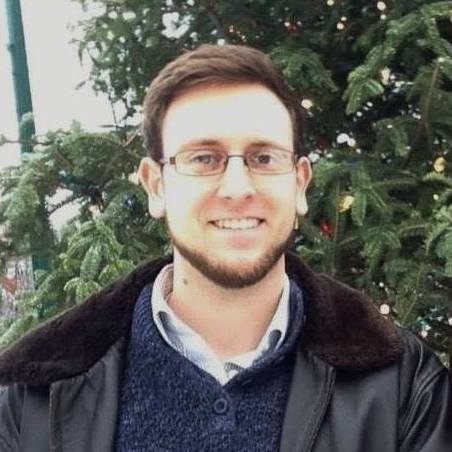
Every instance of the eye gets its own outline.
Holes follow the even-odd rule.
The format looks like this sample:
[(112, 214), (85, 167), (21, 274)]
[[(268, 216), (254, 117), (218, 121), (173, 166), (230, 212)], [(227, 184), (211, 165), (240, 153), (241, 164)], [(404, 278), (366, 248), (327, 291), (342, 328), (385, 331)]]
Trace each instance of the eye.
[(209, 151), (201, 151), (190, 157), (190, 163), (201, 164), (210, 165), (219, 161), (222, 158), (217, 153)]
[(215, 164), (221, 161), (222, 155), (216, 151), (210, 150), (196, 150), (194, 151), (188, 151), (184, 156), (185, 163), (193, 165), (210, 165)]
[(269, 150), (262, 150), (253, 153), (249, 156), (250, 162), (254, 164), (261, 165), (268, 165), (273, 163), (277, 161), (278, 159), (277, 151)]

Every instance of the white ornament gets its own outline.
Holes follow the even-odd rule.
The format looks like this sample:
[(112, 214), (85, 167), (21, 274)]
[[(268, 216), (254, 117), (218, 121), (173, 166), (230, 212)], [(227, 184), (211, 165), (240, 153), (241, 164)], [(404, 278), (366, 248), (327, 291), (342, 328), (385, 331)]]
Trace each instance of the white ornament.
[(346, 143), (351, 138), (346, 133), (342, 133), (337, 136), (337, 142), (340, 144)]
[(308, 99), (303, 99), (301, 103), (302, 107), (308, 110), (313, 107), (314, 104), (313, 104), (312, 100)]
[(320, 155), (318, 153), (314, 152), (310, 152), (308, 155), (308, 159), (312, 162), (310, 163), (315, 163), (320, 159)]
[(338, 22), (340, 23), (337, 23), (337, 28), (338, 30), (342, 30), (346, 27), (345, 26), (342, 22)]
[(388, 84), (390, 79), (391, 73), (390, 69), (387, 67), (386, 67), (380, 71), (381, 76), (381, 80), (383, 85), (387, 85)]
[(387, 6), (383, 1), (378, 1), (377, 4), (377, 9), (381, 11), (382, 11), (386, 10)]
[(357, 146), (356, 145), (356, 140), (352, 138), (349, 138), (347, 141), (348, 146), (353, 147)]
[(327, 0), (327, 5), (329, 6), (333, 6), (335, 4), (334, 0)]
[(389, 315), (391, 310), (389, 305), (387, 304), (381, 304), (379, 308), (381, 314), (384, 315)]

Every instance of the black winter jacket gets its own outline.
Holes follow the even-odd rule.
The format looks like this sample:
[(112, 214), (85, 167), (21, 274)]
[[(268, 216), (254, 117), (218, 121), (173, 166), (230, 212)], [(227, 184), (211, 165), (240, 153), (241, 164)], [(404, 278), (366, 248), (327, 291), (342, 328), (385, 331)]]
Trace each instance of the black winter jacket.
[[(296, 350), (296, 360), (283, 425), (280, 452), (452, 452), (452, 392), (450, 375), (420, 340), (396, 327), (379, 313), (370, 301), (358, 292), (326, 276), (314, 273), (296, 257), (290, 254), (286, 258), (286, 269), (290, 277), (301, 285), (307, 305), (307, 318), (304, 331)], [(83, 304), (61, 315), (29, 334), (0, 356), (0, 383), (6, 387), (0, 396), (0, 452), (110, 452), (113, 446), (118, 409), (119, 384), (134, 304), (143, 286), (154, 278), (170, 258), (163, 258), (139, 268), (130, 275), (90, 298)]]

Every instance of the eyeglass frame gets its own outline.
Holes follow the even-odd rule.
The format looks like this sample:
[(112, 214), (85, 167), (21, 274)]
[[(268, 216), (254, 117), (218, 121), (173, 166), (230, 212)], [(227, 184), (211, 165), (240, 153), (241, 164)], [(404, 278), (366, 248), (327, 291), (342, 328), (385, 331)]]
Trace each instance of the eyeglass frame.
[(175, 171), (179, 174), (184, 176), (201, 177), (205, 177), (217, 175), (224, 174), (228, 165), (230, 158), (235, 157), (242, 158), (244, 164), (252, 174), (256, 174), (268, 176), (273, 176), (285, 174), (289, 174), (291, 172), (295, 169), (297, 157), (295, 154), (295, 152), (283, 149), (277, 149), (280, 151), (291, 154), (291, 158), (292, 166), (290, 170), (282, 172), (272, 173), (268, 173), (258, 172), (252, 169), (248, 164), (246, 159), (248, 155), (244, 154), (228, 154), (220, 150), (219, 153), (226, 154), (226, 159), (222, 171), (208, 174), (204, 175), (200, 174), (190, 174), (180, 173), (177, 168), (176, 161), (177, 155), (184, 153), (193, 152), (189, 150), (177, 152), (175, 155), (168, 158), (162, 158), (157, 161), (163, 166), (167, 164), (174, 165)]

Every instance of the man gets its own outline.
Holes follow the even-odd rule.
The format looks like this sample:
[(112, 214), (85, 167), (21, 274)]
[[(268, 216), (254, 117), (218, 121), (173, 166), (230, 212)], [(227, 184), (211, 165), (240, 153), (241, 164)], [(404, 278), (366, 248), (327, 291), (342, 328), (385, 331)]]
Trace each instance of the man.
[(139, 177), (148, 194), (150, 215), (166, 219), (175, 255), (148, 263), (85, 302), (33, 332), (0, 357), (0, 383), (9, 386), (2, 396), (0, 412), (0, 450), (5, 451), (159, 451), (408, 452), (444, 452), (452, 450), (452, 403), (450, 375), (420, 341), (382, 317), (370, 301), (356, 291), (328, 277), (314, 273), (289, 251), (296, 217), (307, 213), (306, 193), (312, 170), (299, 145), (298, 106), (284, 82), (267, 57), (255, 50), (239, 46), (203, 46), (166, 66), (149, 87), (144, 107), (143, 136), (149, 155), (140, 164)]

